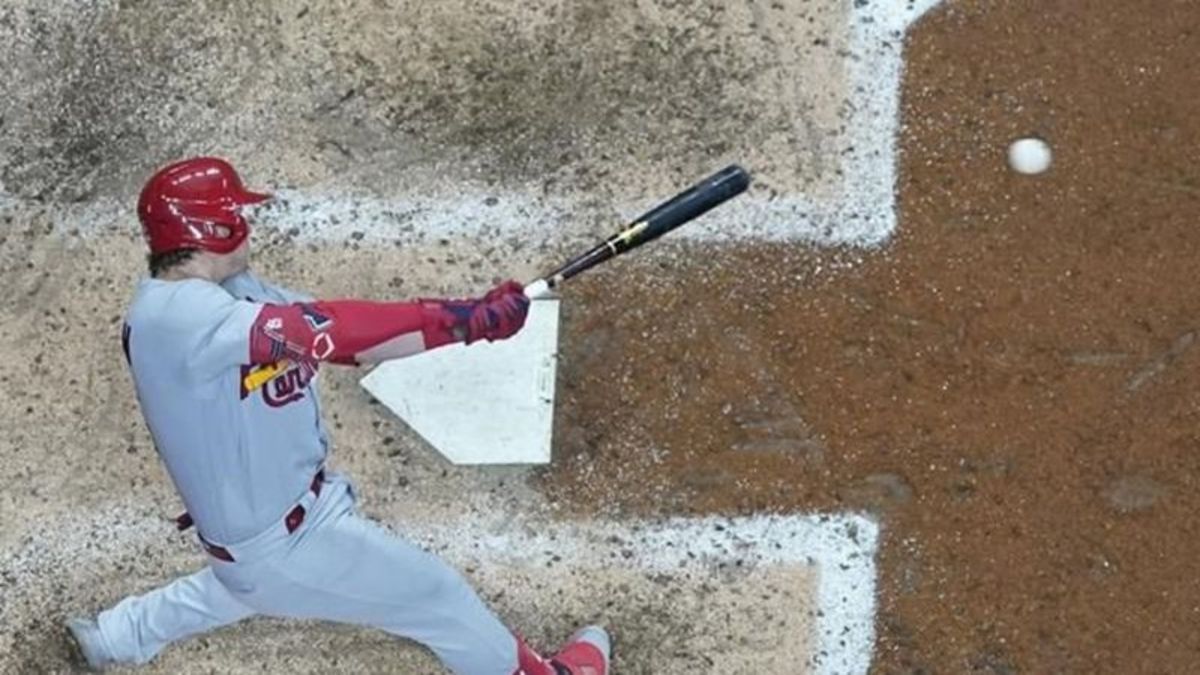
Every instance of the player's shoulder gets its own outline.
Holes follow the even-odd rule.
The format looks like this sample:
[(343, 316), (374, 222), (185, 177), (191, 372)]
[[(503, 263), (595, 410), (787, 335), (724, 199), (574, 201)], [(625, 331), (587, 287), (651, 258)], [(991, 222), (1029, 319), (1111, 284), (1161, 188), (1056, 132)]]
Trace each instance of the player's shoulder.
[(222, 318), (237, 306), (237, 299), (218, 284), (202, 279), (191, 279), (167, 281), (151, 278), (144, 278), (138, 283), (129, 311), (128, 322), (133, 326), (155, 327), (166, 330), (191, 327)]
[(313, 300), (311, 296), (284, 287), (262, 278), (247, 270), (222, 282), (221, 286), (236, 297), (267, 303), (281, 303), (304, 302)]

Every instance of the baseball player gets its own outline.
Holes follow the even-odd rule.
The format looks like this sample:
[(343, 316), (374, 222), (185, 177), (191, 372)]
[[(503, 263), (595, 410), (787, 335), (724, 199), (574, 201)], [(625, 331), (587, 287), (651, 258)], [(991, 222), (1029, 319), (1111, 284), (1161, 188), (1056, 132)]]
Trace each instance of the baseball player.
[(521, 329), (530, 303), (519, 284), (506, 281), (479, 299), (402, 302), (319, 300), (264, 282), (248, 271), (249, 226), (240, 208), (270, 198), (247, 190), (232, 166), (219, 158), (201, 157), (172, 164), (153, 174), (140, 195), (137, 214), (150, 249), (150, 276), (139, 281), (123, 328), (123, 344), (142, 411), (161, 458), (186, 507), (180, 528), (194, 525), (208, 563), (203, 569), (145, 594), (126, 598), (94, 619), (73, 618), (66, 624), (81, 659), (95, 671), (117, 664), (145, 664), (170, 643), (256, 615), (321, 619), (367, 625), (423, 643), (454, 673), (474, 675), (607, 675), (610, 639), (600, 626), (582, 628), (555, 656), (545, 660), (502, 624), (462, 577), (445, 563), (355, 512), (354, 488), (347, 478), (324, 467), (330, 443), (322, 420), (317, 380), (322, 364), (360, 364), (398, 358), (451, 343), (502, 340)]

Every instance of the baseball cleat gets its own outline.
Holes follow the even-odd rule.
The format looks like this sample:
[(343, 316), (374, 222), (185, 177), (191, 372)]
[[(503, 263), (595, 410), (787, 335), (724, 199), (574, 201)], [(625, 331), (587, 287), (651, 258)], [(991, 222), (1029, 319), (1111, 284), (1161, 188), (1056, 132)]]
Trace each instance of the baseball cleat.
[(100, 672), (111, 666), (116, 664), (104, 647), (103, 639), (96, 621), (91, 619), (75, 618), (68, 620), (66, 625), (77, 661), (86, 666), (91, 672)]
[(566, 646), (551, 658), (551, 663), (561, 675), (608, 675), (611, 649), (611, 640), (607, 632), (599, 626), (592, 625), (583, 628), (576, 632)]

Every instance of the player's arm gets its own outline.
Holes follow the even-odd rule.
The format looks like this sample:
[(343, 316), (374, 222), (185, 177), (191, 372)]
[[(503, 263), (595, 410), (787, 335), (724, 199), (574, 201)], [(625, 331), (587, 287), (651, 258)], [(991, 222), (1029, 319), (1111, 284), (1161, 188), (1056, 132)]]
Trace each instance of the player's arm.
[(404, 357), (451, 343), (504, 339), (516, 333), (523, 325), (530, 303), (519, 284), (510, 281), (497, 287), (482, 298), (470, 300), (419, 300), (411, 302), (380, 302), (357, 300), (318, 300), (300, 303), (263, 305), (250, 329), (250, 362), (254, 364), (273, 363), (281, 359), (312, 362), (324, 361), (345, 364), (372, 363)]

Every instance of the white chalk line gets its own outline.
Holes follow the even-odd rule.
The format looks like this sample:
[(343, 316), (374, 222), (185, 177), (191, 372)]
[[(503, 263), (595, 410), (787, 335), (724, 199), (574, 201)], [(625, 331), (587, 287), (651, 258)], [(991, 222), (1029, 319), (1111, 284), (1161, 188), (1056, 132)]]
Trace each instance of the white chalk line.
[[(772, 199), (746, 195), (720, 207), (720, 217), (705, 218), (668, 236), (703, 242), (761, 241), (803, 241), (820, 245), (872, 247), (886, 242), (896, 229), (897, 219), (895, 198), (900, 85), (903, 73), (903, 42), (905, 29), (941, 0), (845, 0), (850, 22), (850, 54), (847, 60), (847, 90), (854, 94), (841, 156), (842, 174), (831, 199), (816, 201), (803, 194), (786, 194)], [(279, 200), (266, 207), (264, 225), (310, 241), (344, 241), (352, 237), (364, 240), (417, 244), (430, 239), (492, 239), (515, 236), (527, 241), (562, 229), (578, 206), (565, 199), (537, 197), (531, 191), (498, 191), (457, 184), (453, 189), (388, 198), (338, 191), (278, 191)], [(65, 206), (74, 213), (59, 220), (87, 231), (131, 218), (130, 206), (112, 201), (103, 201), (90, 204)], [(648, 204), (614, 204), (615, 209), (633, 218)], [(0, 195), (0, 210), (18, 200)]]
[[(875, 641), (876, 561), (880, 527), (870, 518), (855, 514), (829, 515), (777, 515), (736, 518), (714, 517), (623, 522), (529, 523), (520, 519), (462, 520), (456, 523), (403, 525), (404, 535), (461, 568), (503, 564), (522, 569), (543, 569), (551, 563), (588, 570), (617, 566), (655, 572), (711, 572), (727, 566), (746, 571), (775, 566), (804, 566), (816, 570), (817, 582), (815, 647), (809, 665), (813, 673), (832, 675), (864, 673), (869, 669)], [(0, 619), (6, 624), (57, 575), (83, 576), (101, 560), (119, 559), (131, 553), (181, 547), (163, 518), (152, 515), (146, 505), (124, 502), (54, 519), (25, 537), (18, 548), (0, 555), (0, 575), (9, 587), (0, 606)]]

